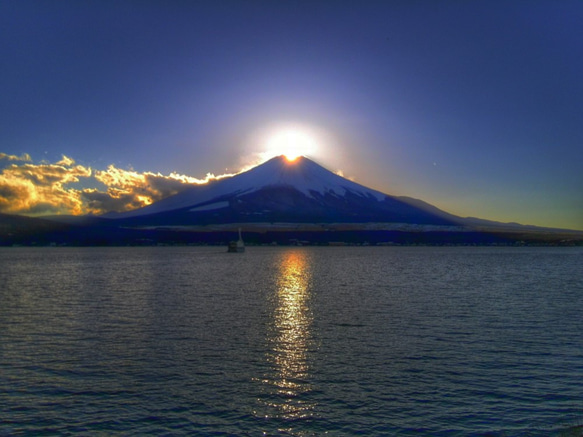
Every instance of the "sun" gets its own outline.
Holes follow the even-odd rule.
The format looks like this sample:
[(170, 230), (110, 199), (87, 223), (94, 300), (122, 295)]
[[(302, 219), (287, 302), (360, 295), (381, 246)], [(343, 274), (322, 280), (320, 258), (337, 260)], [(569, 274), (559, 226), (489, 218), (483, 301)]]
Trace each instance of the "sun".
[(316, 144), (313, 138), (305, 132), (295, 129), (287, 129), (275, 133), (267, 142), (268, 153), (277, 156), (283, 155), (291, 163), (301, 156), (313, 154), (316, 148)]

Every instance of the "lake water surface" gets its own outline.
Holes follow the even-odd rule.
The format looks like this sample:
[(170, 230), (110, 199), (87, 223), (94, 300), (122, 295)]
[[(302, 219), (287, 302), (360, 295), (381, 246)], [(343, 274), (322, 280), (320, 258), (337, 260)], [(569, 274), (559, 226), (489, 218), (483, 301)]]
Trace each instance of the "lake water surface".
[(0, 250), (0, 435), (346, 435), (576, 435), (574, 428), (583, 424), (583, 248), (575, 248), (251, 247), (243, 254), (229, 254), (221, 247), (157, 247), (153, 248), (6, 248)]

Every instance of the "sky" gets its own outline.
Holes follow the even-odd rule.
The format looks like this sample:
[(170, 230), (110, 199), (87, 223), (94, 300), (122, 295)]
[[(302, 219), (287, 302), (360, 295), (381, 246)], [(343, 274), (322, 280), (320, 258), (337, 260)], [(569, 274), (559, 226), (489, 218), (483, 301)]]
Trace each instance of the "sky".
[(0, 212), (29, 215), (98, 213), (139, 207), (173, 194), (190, 184), (242, 171), (282, 151), (281, 136), (302, 142), (302, 153), (332, 171), (387, 194), (418, 198), (453, 214), (507, 222), (583, 230), (583, 2), (576, 0), (439, 1), (393, 0), (372, 1), (270, 0), (153, 1), (143, 0), (54, 1), (0, 0)]

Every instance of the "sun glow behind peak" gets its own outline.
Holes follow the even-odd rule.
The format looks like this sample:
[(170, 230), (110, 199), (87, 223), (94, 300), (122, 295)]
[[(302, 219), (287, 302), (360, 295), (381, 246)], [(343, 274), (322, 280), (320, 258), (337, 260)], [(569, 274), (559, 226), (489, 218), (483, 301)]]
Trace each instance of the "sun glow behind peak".
[(288, 162), (293, 162), (302, 156), (313, 154), (316, 150), (316, 142), (310, 135), (303, 131), (296, 129), (289, 129), (285, 130), (279, 131), (270, 137), (267, 143), (267, 154), (274, 156), (284, 156)]

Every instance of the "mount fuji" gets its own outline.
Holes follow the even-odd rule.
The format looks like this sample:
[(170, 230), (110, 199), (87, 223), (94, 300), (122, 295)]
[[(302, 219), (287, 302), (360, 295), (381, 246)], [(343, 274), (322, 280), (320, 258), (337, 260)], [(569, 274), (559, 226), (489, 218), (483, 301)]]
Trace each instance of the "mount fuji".
[(363, 186), (335, 174), (304, 156), (291, 161), (280, 155), (246, 172), (202, 185), (194, 185), (173, 196), (136, 210), (100, 216), (60, 216), (33, 218), (0, 214), (0, 245), (72, 245), (77, 246), (179, 244), (223, 244), (236, 236), (237, 228), (242, 228), (247, 242), (254, 244), (401, 244), (447, 245), (456, 244), (487, 245), (528, 244), (583, 245), (583, 232), (543, 228), (454, 216), (420, 200), (389, 195)]
[(136, 210), (106, 216), (129, 226), (193, 226), (234, 223), (369, 223), (374, 222), (445, 226), (459, 225), (461, 219), (424, 202), (412, 198), (391, 196), (361, 185), (333, 173), (306, 157), (299, 157), (291, 162), (283, 156), (277, 156), (246, 172), (227, 178), (216, 180), (203, 185), (195, 185), (173, 196)]

